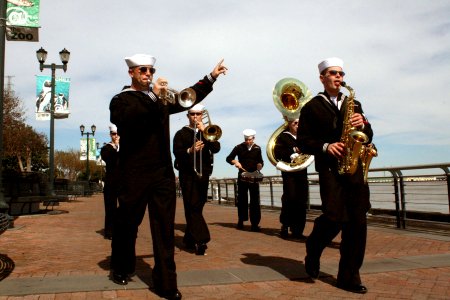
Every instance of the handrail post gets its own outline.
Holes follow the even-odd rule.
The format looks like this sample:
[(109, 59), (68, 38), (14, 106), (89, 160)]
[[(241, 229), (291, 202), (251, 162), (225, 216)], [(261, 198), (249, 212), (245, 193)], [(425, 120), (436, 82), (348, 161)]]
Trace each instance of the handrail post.
[(396, 224), (397, 228), (401, 228), (401, 221), (400, 206), (399, 187), (399, 182), (397, 173), (394, 171), (390, 171), (393, 177), (394, 183), (395, 210), (396, 214)]
[(441, 167), (445, 173), (446, 174), (447, 190), (448, 204), (449, 212), (450, 214), (450, 171), (448, 167)]
[(271, 208), (275, 207), (274, 206), (274, 199), (273, 186), (272, 177), (268, 177), (270, 186), (270, 194), (271, 204)]
[(218, 187), (218, 196), (219, 200), (218, 198), (218, 203), (221, 204), (221, 198), (222, 200), (221, 191), (221, 181), (219, 180), (217, 181)]
[(450, 174), (448, 171), (446, 174), (447, 188), (448, 193), (447, 195), (448, 197), (449, 211), (450, 214)]
[(233, 180), (234, 191), (235, 201), (235, 205), (237, 208), (238, 204), (238, 196), (237, 181), (235, 180)]
[(404, 182), (404, 178), (402, 172), (399, 170), (397, 170), (400, 180), (400, 197), (401, 211), (402, 229), (405, 229), (406, 227), (406, 208), (405, 191), (404, 186), (405, 186)]

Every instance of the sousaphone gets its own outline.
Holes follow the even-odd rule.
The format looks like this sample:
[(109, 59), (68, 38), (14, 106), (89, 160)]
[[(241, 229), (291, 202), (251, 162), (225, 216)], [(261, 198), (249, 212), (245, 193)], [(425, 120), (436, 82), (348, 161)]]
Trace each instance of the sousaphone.
[(292, 162), (285, 162), (275, 156), (275, 148), (279, 135), (288, 129), (288, 119), (294, 119), (299, 118), (301, 109), (308, 101), (312, 99), (312, 93), (304, 83), (294, 78), (284, 78), (277, 82), (273, 90), (273, 100), (276, 107), (281, 113), (284, 118), (284, 123), (279, 127), (275, 131), (270, 137), (267, 144), (266, 151), (267, 156), (270, 162), (278, 169), (285, 172), (296, 172), (305, 169), (314, 161), (314, 155), (301, 154)]

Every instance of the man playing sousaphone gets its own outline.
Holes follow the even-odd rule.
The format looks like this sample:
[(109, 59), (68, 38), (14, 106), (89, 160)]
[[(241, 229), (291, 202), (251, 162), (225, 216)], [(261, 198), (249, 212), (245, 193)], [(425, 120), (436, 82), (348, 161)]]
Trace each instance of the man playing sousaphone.
[[(244, 142), (234, 147), (231, 153), (226, 158), (227, 162), (239, 169), (238, 180), (238, 220), (237, 229), (243, 229), (243, 222), (249, 220), (249, 210), (250, 214), (251, 231), (257, 232), (261, 231), (259, 225), (261, 217), (260, 201), (259, 184), (257, 180), (243, 180), (244, 173), (259, 172), (262, 168), (264, 164), (260, 147), (254, 143), (256, 131), (252, 129), (245, 129), (243, 133), (245, 140)], [(248, 203), (248, 193), (250, 193), (250, 207)]]
[[(282, 204), (280, 219), (281, 226), (280, 235), (283, 238), (288, 238), (290, 229), (293, 238), (298, 239), (305, 239), (303, 233), (306, 223), (306, 211), (309, 192), (307, 168), (305, 168), (289, 172), (282, 170), (283, 188), (283, 192), (281, 200)], [(281, 133), (278, 137), (274, 148), (275, 156), (285, 162), (292, 162), (300, 155), (300, 151), (297, 146), (297, 133), (299, 118), (292, 118), (285, 116), (287, 123), (286, 130)]]

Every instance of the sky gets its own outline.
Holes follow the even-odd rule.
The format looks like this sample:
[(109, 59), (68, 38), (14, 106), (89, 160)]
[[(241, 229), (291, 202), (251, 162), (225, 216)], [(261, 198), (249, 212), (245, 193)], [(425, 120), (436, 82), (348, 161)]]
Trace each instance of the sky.
[[(374, 131), (374, 141), (380, 155), (372, 160), (371, 168), (404, 166), (450, 162), (450, 17), (450, 0), (369, 0), (311, 1), (289, 0), (260, 0), (196, 1), (174, 0), (159, 1), (139, 0), (129, 1), (41, 0), (39, 42), (6, 41), (5, 84), (9, 83), (24, 104), (28, 124), (49, 137), (49, 121), (35, 121), (36, 75), (51, 75), (49, 68), (40, 73), (35, 51), (42, 47), (49, 52), (46, 63), (60, 63), (58, 52), (64, 48), (72, 52), (67, 71), (57, 70), (56, 77), (70, 77), (70, 118), (55, 121), (55, 150), (80, 149), (79, 125), (84, 124), (88, 129), (93, 123), (98, 127), (95, 136), (99, 143), (108, 142), (109, 106), (111, 98), (130, 82), (124, 57), (139, 53), (151, 54), (157, 58), (155, 80), (160, 76), (167, 78), (171, 87), (180, 90), (193, 84), (211, 71), (222, 57), (229, 71), (215, 82), (213, 91), (203, 102), (209, 112), (211, 123), (221, 127), (223, 134), (220, 140), (221, 150), (215, 157), (213, 177), (220, 178), (236, 177), (238, 170), (224, 161), (233, 148), (244, 140), (242, 131), (247, 128), (256, 130), (255, 143), (261, 146), (265, 165), (261, 172), (267, 176), (280, 174), (266, 157), (266, 145), (270, 136), (283, 122), (282, 115), (275, 107), (272, 96), (273, 87), (281, 79), (291, 77), (303, 81), (314, 95), (322, 91), (317, 66), (322, 59), (336, 56), (344, 59), (345, 80), (354, 90)], [(171, 136), (189, 121), (184, 112), (171, 116)], [(315, 172), (312, 165), (307, 171)]]

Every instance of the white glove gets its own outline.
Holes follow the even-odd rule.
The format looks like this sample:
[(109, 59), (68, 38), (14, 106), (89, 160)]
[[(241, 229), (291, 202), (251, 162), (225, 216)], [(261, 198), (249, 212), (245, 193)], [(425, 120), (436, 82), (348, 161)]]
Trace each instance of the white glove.
[(292, 163), (298, 156), (299, 158), (300, 154), (298, 153), (293, 153), (290, 157)]

